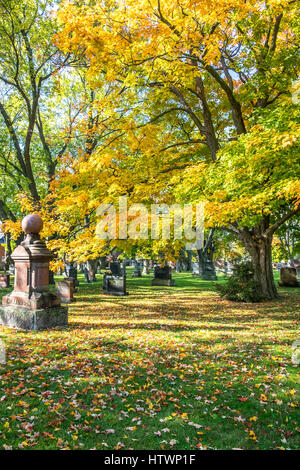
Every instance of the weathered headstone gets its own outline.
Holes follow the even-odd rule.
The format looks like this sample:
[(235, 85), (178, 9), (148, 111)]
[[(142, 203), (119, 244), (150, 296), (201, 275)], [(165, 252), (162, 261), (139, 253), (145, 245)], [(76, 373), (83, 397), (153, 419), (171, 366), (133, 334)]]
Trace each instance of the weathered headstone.
[(7, 326), (31, 330), (35, 330), (47, 328), (55, 326), (63, 326), (68, 324), (67, 308), (60, 306), (60, 299), (49, 291), (49, 262), (54, 256), (40, 239), (39, 233), (43, 225), (42, 219), (36, 214), (32, 214), (23, 218), (22, 227), (26, 235), (25, 240), (13, 251), (12, 258), (15, 263), (15, 270), (14, 291), (2, 298), (2, 307), (0, 307), (0, 324)]
[(77, 270), (76, 263), (74, 262), (66, 262), (65, 267), (65, 273), (66, 271), (67, 278), (73, 278), (75, 283), (75, 287), (79, 286), (79, 282), (77, 278)]
[(192, 276), (196, 276), (195, 277), (200, 275), (199, 263), (194, 261), (191, 263), (192, 271)]
[(88, 273), (89, 281), (90, 282), (97, 282), (96, 275), (98, 264), (98, 260), (94, 260), (94, 259), (92, 260), (87, 260), (86, 263), (86, 268)]
[(126, 290), (126, 275), (125, 262), (123, 265), (123, 270), (119, 262), (110, 262), (109, 265), (110, 273), (104, 273), (103, 280), (103, 293), (107, 295), (112, 295), (121, 296), (128, 295), (128, 292)]
[(85, 282), (88, 283), (90, 282), (89, 274), (87, 269), (85, 265), (84, 265), (83, 269), (84, 277)]
[(280, 269), (280, 277), (279, 286), (286, 287), (299, 287), (300, 285), (298, 280), (297, 279), (297, 272), (296, 268), (289, 267), (285, 267)]
[(142, 277), (140, 262), (136, 260), (134, 260), (134, 271), (132, 275), (133, 278), (138, 278)]
[(144, 261), (143, 259), (143, 266), (142, 275), (146, 275), (150, 274), (149, 265), (149, 260), (145, 259)]
[(172, 278), (171, 271), (171, 267), (167, 265), (163, 267), (159, 266), (155, 266), (154, 271), (154, 279), (152, 279), (151, 284), (152, 282), (152, 286), (174, 286), (175, 282)]
[(12, 264), (10, 264), (9, 267), (9, 274), (13, 276), (15, 275), (15, 266)]
[(176, 263), (176, 272), (181, 273), (183, 271), (182, 262), (179, 260), (177, 260)]
[(56, 293), (62, 303), (67, 303), (74, 302), (75, 300), (73, 296), (75, 286), (75, 282), (74, 278), (69, 278), (63, 280), (56, 283)]
[(0, 273), (0, 288), (9, 288), (10, 286), (10, 274), (2, 273)]

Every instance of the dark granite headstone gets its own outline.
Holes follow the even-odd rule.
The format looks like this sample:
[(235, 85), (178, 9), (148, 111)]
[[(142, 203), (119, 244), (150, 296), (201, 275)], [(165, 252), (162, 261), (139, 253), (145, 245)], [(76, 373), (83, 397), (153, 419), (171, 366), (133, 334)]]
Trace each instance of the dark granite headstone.
[(109, 265), (109, 269), (111, 272), (113, 276), (121, 276), (122, 274), (121, 266), (120, 262), (110, 262)]
[(106, 272), (103, 277), (103, 293), (107, 295), (112, 295), (121, 296), (128, 295), (128, 292), (126, 290), (126, 273), (125, 262), (123, 265), (123, 270), (119, 262), (110, 262), (109, 266), (111, 274)]
[(75, 287), (79, 286), (79, 282), (77, 278), (77, 270), (76, 266), (74, 262), (67, 262), (65, 265), (65, 271), (68, 279), (69, 278), (73, 278), (75, 282)]
[(155, 266), (154, 271), (154, 279), (152, 279), (152, 286), (174, 286), (175, 282), (172, 278), (171, 271), (171, 267), (166, 265), (163, 267), (159, 266)]

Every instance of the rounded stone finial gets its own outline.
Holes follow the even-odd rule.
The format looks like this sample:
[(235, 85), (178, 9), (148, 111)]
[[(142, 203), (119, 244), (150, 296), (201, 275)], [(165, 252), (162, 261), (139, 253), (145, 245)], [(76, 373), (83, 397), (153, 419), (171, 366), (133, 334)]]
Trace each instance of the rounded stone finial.
[(25, 216), (22, 222), (22, 228), (25, 234), (37, 234), (42, 230), (43, 226), (43, 221), (41, 217), (37, 214), (30, 214), (26, 216)]

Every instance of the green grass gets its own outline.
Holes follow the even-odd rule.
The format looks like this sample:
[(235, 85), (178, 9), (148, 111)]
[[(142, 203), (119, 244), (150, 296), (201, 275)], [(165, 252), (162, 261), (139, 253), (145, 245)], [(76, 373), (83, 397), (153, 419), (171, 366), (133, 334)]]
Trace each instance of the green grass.
[[(299, 311), (300, 289), (280, 289), (281, 297), (278, 301), (258, 304), (238, 304), (223, 300), (216, 294), (213, 283), (194, 278), (188, 273), (174, 275), (176, 287), (150, 287), (151, 275), (137, 280), (128, 275), (128, 297), (120, 298), (100, 295), (101, 280), (92, 284), (85, 284), (81, 275), (79, 290), (76, 294), (77, 302), (69, 306), (69, 326), (41, 332), (30, 332), (0, 327), (0, 336), (6, 347), (7, 363), (0, 366), (0, 448), (27, 449), (182, 449), (297, 449), (299, 442), (299, 418), (297, 390), (298, 368), (291, 363), (292, 342), (300, 337), (296, 322)], [(8, 292), (2, 289), (1, 296)]]

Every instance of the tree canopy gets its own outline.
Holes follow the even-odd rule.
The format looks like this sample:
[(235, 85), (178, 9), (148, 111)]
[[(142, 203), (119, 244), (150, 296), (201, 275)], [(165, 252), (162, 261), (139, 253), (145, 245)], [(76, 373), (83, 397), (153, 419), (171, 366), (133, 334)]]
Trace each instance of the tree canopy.
[[(52, 237), (51, 247), (79, 259), (96, 256), (108, 245), (95, 238), (96, 210), (100, 203), (115, 203), (121, 195), (127, 195), (130, 203), (206, 203), (207, 240), (211, 242), (214, 228), (225, 230), (235, 235), (248, 251), (254, 264), (254, 273), (264, 298), (274, 298), (277, 294), (272, 275), (271, 254), (273, 233), (299, 211), (299, 109), (295, 97), (299, 67), (299, 22), (296, 1), (276, 0), (242, 2), (238, 0), (221, 0), (216, 2), (187, 0), (95, 1), (63, 2), (56, 13), (35, 24), (38, 31), (34, 37), (37, 42), (44, 29), (43, 21), (52, 23), (41, 43), (49, 53), (49, 59), (30, 60), (23, 32), (19, 32), (27, 58), (27, 82), (33, 102), (44, 77), (51, 79), (52, 105), (36, 106), (35, 116), (28, 128), (23, 153), (30, 147), (34, 126), (38, 132), (36, 157), (46, 156), (44, 165), (48, 166), (48, 189), (42, 198), (34, 192), (35, 181), (27, 175), (29, 198), (46, 218), (45, 235)], [(63, 102), (69, 98), (73, 102), (73, 113), (61, 152), (57, 147), (49, 153), (39, 114), (50, 112), (54, 104), (63, 112)], [(172, 243), (158, 244), (155, 240), (151, 249), (177, 253), (181, 246)], [(58, 106), (54, 77), (64, 77), (63, 100)], [(138, 246), (139, 242), (117, 240), (111, 243), (131, 252)], [(14, 145), (14, 154), (19, 158), (14, 136), (11, 131), (5, 137)], [(60, 69), (73, 61), (75, 66), (63, 74)], [(75, 93), (66, 83), (77, 84)], [(45, 37), (52, 41), (47, 50)], [(32, 51), (41, 50), (33, 44)]]

